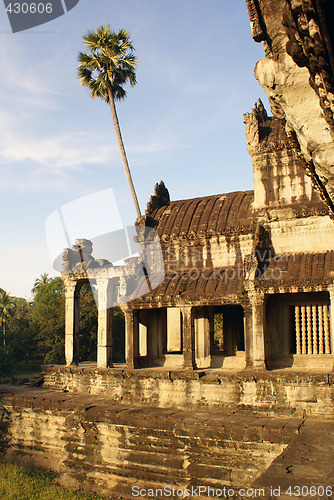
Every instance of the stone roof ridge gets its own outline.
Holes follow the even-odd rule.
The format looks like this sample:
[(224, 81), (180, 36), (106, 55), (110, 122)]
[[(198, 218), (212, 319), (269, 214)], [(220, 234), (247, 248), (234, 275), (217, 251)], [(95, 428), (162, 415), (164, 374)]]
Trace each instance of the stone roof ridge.
[(160, 236), (164, 239), (168, 238), (183, 237), (191, 235), (198, 236), (206, 234), (214, 234), (233, 233), (237, 231), (243, 232), (249, 230), (253, 222), (253, 212), (254, 190), (247, 191), (238, 191), (227, 193), (183, 200), (170, 201), (167, 205), (157, 208), (154, 212), (150, 213), (150, 218), (155, 222), (154, 226)]
[(171, 200), (170, 203), (171, 204), (183, 203), (190, 202), (200, 201), (202, 200), (204, 201), (208, 199), (223, 197), (234, 195), (242, 193), (250, 193), (254, 194), (254, 190), (237, 190), (239, 191), (234, 191), (222, 193), (213, 194), (204, 196), (200, 196), (193, 198), (188, 198), (175, 200)]

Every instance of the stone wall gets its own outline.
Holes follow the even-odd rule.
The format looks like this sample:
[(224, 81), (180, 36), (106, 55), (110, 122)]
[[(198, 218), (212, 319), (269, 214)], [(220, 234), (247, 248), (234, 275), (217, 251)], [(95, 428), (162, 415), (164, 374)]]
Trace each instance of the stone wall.
[(65, 392), (107, 396), (113, 401), (125, 404), (144, 405), (157, 408), (176, 408), (184, 410), (229, 408), (235, 407), (253, 409), (286, 416), (320, 416), (326, 418), (334, 418), (334, 372), (313, 373), (278, 370), (272, 372), (258, 371), (225, 372), (211, 370), (185, 371), (159, 369), (129, 370), (115, 369), (109, 370), (75, 367), (44, 366), (45, 387)]
[(132, 486), (147, 488), (163, 488), (167, 486), (184, 489), (193, 486), (205, 485), (218, 488), (228, 485), (249, 486), (270, 464), (298, 434), (304, 418), (279, 418), (247, 411), (226, 410), (189, 412), (185, 410), (153, 408), (149, 406), (131, 406), (114, 402), (110, 398), (79, 394), (68, 394), (41, 389), (35, 390), (22, 390), (17, 392), (0, 395), (0, 437), (5, 445), (2, 450), (6, 459), (56, 471), (60, 482), (67, 487), (83, 487), (88, 491), (110, 495), (114, 498), (131, 498)]

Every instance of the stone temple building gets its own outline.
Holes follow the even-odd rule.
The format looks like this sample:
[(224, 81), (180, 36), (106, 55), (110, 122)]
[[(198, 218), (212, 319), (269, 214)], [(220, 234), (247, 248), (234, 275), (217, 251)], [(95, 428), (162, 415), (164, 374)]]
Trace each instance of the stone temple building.
[[(254, 74), (267, 94), (274, 117), (269, 117), (260, 101), (245, 117), (247, 146), (253, 165), (255, 190), (211, 195), (188, 200), (171, 201), (164, 183), (157, 184), (144, 216), (137, 219), (133, 236), (140, 250), (139, 257), (130, 257), (122, 267), (92, 256), (97, 241), (78, 239), (75, 246), (64, 251), (63, 277), (66, 293), (65, 357), (67, 366), (44, 365), (42, 378), (31, 388), (0, 387), (0, 452), (5, 458), (55, 471), (63, 484), (118, 498), (161, 498), (165, 485), (181, 488), (176, 498), (200, 498), (184, 492), (199, 485), (215, 488), (217, 498), (274, 498), (280, 497), (323, 498), (325, 486), (333, 484), (334, 416), (334, 85), (333, 0), (246, 0), (254, 41), (264, 42), (265, 56), (257, 65)], [(89, 280), (97, 292), (98, 306), (97, 365), (80, 363), (80, 287)], [(125, 316), (125, 365), (113, 365), (113, 304), (120, 304)], [(223, 493), (223, 487), (233, 486), (246, 489)]]
[[(86, 240), (78, 240), (78, 247), (65, 252), (64, 279), (66, 291), (66, 358), (68, 366), (75, 362), (80, 348), (78, 344), (79, 293), (81, 284), (89, 280), (97, 285), (99, 301), (97, 360), (97, 368), (112, 367), (112, 309), (108, 305), (110, 289), (117, 287), (125, 317), (126, 368), (163, 367), (173, 369), (209, 369), (281, 368), (285, 367), (333, 369), (334, 359), (334, 226), (329, 214), (329, 208), (321, 198), (308, 164), (301, 153), (294, 133), (286, 130), (284, 120), (269, 116), (259, 100), (252, 112), (244, 115), (248, 150), (252, 158), (255, 190), (212, 195), (188, 200), (170, 201), (168, 191), (162, 182), (156, 186), (155, 194), (149, 201), (145, 215), (136, 221), (139, 243), (147, 247), (151, 227), (160, 242), (163, 259), (163, 276), (159, 270), (160, 263), (155, 251), (146, 251), (145, 272), (138, 273), (140, 258), (131, 258), (127, 266), (114, 267), (106, 261), (96, 261), (91, 255), (93, 246)], [(148, 284), (148, 273), (156, 272), (159, 279)], [(143, 229), (149, 236), (142, 237)]]

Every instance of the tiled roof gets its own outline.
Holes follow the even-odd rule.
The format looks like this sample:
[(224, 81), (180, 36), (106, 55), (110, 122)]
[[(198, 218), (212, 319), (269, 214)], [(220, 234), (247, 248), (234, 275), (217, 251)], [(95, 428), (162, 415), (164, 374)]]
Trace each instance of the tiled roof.
[(329, 283), (333, 283), (334, 275), (334, 251), (323, 253), (294, 253), (282, 255), (278, 255), (270, 260), (269, 267), (259, 280), (257, 280), (257, 286), (261, 288), (284, 286), (318, 286), (325, 285)]
[(158, 222), (157, 231), (160, 237), (164, 236), (175, 237), (192, 234), (208, 234), (212, 233), (219, 234), (233, 232), (244, 232), (250, 230), (252, 223), (252, 205), (254, 198), (254, 191), (246, 191), (244, 192), (236, 192), (186, 200), (174, 201), (165, 206), (158, 208), (150, 216)]
[[(147, 282), (145, 278), (138, 279), (137, 286), (133, 296), (140, 297), (134, 301), (138, 306), (152, 304), (156, 306), (158, 304), (166, 305), (169, 303), (176, 303), (180, 300), (183, 304), (188, 302), (194, 304), (199, 301), (203, 304), (207, 302), (220, 304), (224, 302), (224, 297), (239, 294), (243, 291), (243, 274), (241, 269), (230, 267), (232, 268), (218, 268), (214, 269), (210, 268), (186, 270), (166, 276), (160, 284), (150, 292), (145, 294), (147, 291)], [(153, 288), (155, 283), (152, 283)]]
[[(152, 290), (148, 293), (147, 280), (143, 277), (136, 281), (133, 296), (138, 297), (132, 302), (132, 306), (140, 308), (155, 307), (164, 307), (179, 303), (196, 305), (197, 303), (201, 305), (230, 303), (234, 303), (244, 290), (245, 281), (242, 264), (240, 266), (221, 268), (186, 269), (166, 276), (156, 288), (153, 280), (151, 284)], [(282, 288), (288, 291), (289, 287), (307, 287), (316, 290), (320, 287), (325, 287), (334, 282), (334, 251), (325, 253), (301, 254), (303, 253), (279, 255), (271, 259), (269, 266), (261, 278), (254, 281), (255, 287), (264, 291), (270, 288)], [(159, 275), (156, 282), (160, 282)]]

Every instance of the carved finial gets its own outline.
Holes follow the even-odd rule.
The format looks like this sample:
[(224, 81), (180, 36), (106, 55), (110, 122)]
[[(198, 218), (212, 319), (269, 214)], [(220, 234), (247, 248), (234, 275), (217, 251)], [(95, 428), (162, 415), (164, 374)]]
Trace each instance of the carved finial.
[(255, 112), (257, 117), (260, 123), (267, 120), (268, 119), (268, 115), (266, 110), (261, 99), (259, 98), (256, 103), (253, 112)]
[(268, 115), (264, 106), (261, 100), (262, 99), (258, 99), (251, 113), (244, 113), (244, 122), (246, 125), (246, 138), (248, 146), (254, 147), (257, 146), (260, 140), (259, 125), (267, 120), (268, 120)]
[(154, 195), (150, 196), (148, 204), (147, 203), (146, 215), (150, 215), (151, 214), (157, 209), (161, 207), (169, 204), (170, 200), (169, 192), (168, 191), (163, 181), (160, 181), (160, 183), (155, 185), (154, 191)]

